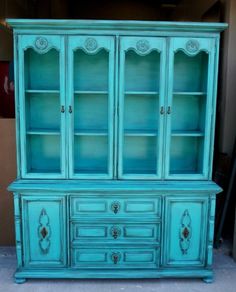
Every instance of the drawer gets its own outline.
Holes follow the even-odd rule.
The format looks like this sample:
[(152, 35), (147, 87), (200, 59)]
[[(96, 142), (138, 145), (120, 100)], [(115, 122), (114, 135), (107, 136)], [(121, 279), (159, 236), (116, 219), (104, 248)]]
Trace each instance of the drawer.
[(82, 248), (78, 248), (72, 249), (72, 267), (76, 268), (83, 267), (97, 269), (101, 268), (122, 269), (127, 268), (131, 268), (140, 269), (138, 268), (146, 269), (155, 268), (159, 267), (159, 248), (114, 248)]
[(71, 217), (92, 216), (102, 217), (107, 216), (117, 217), (128, 216), (132, 217), (134, 216), (151, 215), (156, 217), (160, 217), (161, 203), (160, 197), (150, 198), (143, 198), (138, 198), (138, 195), (132, 194), (134, 198), (130, 198), (132, 195), (119, 197), (120, 196), (109, 196), (109, 198), (91, 197), (91, 195), (85, 196), (71, 196), (70, 202), (71, 210)]
[(148, 242), (158, 243), (160, 240), (160, 224), (149, 223), (145, 224), (144, 223), (140, 224), (135, 223), (115, 224), (99, 223), (83, 224), (79, 222), (71, 222), (71, 239), (72, 243), (80, 243), (86, 241), (93, 241), (100, 242), (109, 241), (109, 243), (115, 243), (119, 242), (125, 243), (132, 242), (137, 243), (138, 241), (147, 243)]

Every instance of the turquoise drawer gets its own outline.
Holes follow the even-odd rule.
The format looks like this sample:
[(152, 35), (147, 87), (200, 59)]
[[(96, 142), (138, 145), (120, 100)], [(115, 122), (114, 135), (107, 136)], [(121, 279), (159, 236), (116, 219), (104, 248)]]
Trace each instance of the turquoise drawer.
[(93, 197), (92, 198), (90, 193), (87, 197), (82, 195), (78, 196), (71, 196), (70, 207), (71, 205), (71, 217), (92, 216), (101, 217), (108, 216), (114, 218), (125, 216), (131, 216), (129, 217), (138, 216), (150, 215), (155, 217), (160, 217), (161, 207), (161, 202), (160, 197), (150, 198), (138, 198), (139, 194), (135, 195), (135, 194), (120, 197), (118, 196), (110, 196), (109, 198)]
[(120, 247), (114, 248), (84, 248), (78, 248), (72, 249), (72, 267), (76, 268), (83, 267), (96, 269), (103, 268), (120, 269), (124, 268), (147, 269), (159, 267), (159, 250), (157, 247), (153, 248), (118, 248)]
[(71, 239), (72, 243), (79, 243), (87, 241), (91, 242), (92, 241), (100, 242), (108, 241), (112, 243), (118, 243), (116, 242), (125, 243), (131, 242), (138, 243), (136, 242), (153, 243), (159, 243), (160, 239), (160, 223), (154, 224), (150, 223), (144, 224), (133, 223), (129, 223), (121, 224), (123, 223), (115, 224), (97, 223), (83, 224), (79, 222), (71, 222)]

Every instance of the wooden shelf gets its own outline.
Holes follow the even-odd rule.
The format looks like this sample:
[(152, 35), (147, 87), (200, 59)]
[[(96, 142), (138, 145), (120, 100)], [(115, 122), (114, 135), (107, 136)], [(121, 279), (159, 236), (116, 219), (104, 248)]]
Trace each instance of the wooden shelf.
[(158, 134), (157, 130), (146, 130), (139, 129), (135, 130), (124, 130), (124, 135), (127, 136), (157, 136)]
[(176, 136), (191, 137), (200, 137), (204, 136), (204, 133), (200, 131), (172, 131), (171, 136)]
[(74, 94), (102, 94), (100, 95), (108, 94), (108, 91), (103, 91), (91, 90), (87, 91), (81, 90), (76, 90), (75, 89)]
[(156, 91), (125, 91), (124, 94), (127, 95), (157, 95), (160, 93)]
[(178, 91), (180, 92), (173, 92), (173, 95), (205, 95), (208, 93), (204, 92), (182, 92)]
[(60, 91), (61, 90), (40, 90), (28, 89), (24, 91), (27, 93), (31, 93), (42, 94), (40, 93), (45, 94), (53, 94), (58, 93), (59, 95)]
[(97, 130), (93, 129), (95, 130), (74, 130), (74, 135), (77, 136), (107, 136), (108, 134), (108, 130)]
[(27, 130), (26, 133), (28, 135), (59, 135), (62, 133), (58, 130), (54, 129), (29, 129), (31, 130)]

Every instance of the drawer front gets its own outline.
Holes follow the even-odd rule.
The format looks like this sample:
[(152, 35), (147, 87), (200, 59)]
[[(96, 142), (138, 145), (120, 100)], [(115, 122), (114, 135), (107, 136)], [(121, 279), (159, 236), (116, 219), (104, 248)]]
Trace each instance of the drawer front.
[(131, 241), (137, 242), (138, 241), (142, 241), (146, 243), (149, 242), (157, 243), (160, 239), (160, 227), (159, 223), (155, 224), (150, 223), (144, 224), (129, 223), (125, 224), (114, 224), (98, 223), (82, 224), (78, 222), (71, 222), (71, 237), (72, 243), (82, 242), (87, 241), (99, 241), (103, 242), (107, 240), (115, 243), (120, 242), (125, 243)]
[(160, 197), (154, 198), (139, 198), (134, 194), (131, 196), (137, 198), (131, 198), (130, 199), (131, 195), (124, 197), (115, 196), (111, 196), (108, 198), (95, 197), (91, 198), (91, 194), (87, 196), (71, 196), (71, 217), (92, 216), (102, 216), (100, 217), (109, 216), (115, 217), (126, 216), (124, 217), (131, 216), (129, 217), (144, 215), (149, 215), (159, 217), (161, 208), (161, 203)]
[(136, 269), (141, 268), (145, 268), (149, 269), (152, 268), (156, 269), (159, 265), (159, 248), (116, 248), (112, 249), (98, 248), (85, 248), (81, 247), (81, 248), (72, 249), (72, 267), (83, 267), (96, 269), (101, 268), (121, 269), (124, 268), (134, 268)]

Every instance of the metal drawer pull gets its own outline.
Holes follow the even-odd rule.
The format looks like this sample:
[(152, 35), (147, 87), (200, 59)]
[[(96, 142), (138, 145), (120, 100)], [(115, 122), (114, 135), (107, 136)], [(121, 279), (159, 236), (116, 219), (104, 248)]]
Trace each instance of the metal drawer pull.
[(65, 107), (63, 106), (61, 106), (61, 113), (64, 113), (65, 111)]
[(71, 115), (72, 111), (72, 106), (70, 104), (69, 108), (69, 112)]
[(115, 213), (113, 214), (117, 214), (119, 212), (120, 208), (120, 203), (118, 202), (113, 202), (111, 205), (111, 210)]
[(168, 105), (167, 114), (171, 114), (171, 107), (169, 106)]
[(162, 107), (161, 105), (160, 113), (162, 116), (165, 112), (163, 105)]
[(117, 253), (112, 253), (111, 258), (114, 264), (116, 264), (120, 261), (121, 255), (118, 251)]
[(121, 234), (121, 229), (118, 227), (115, 226), (111, 228), (111, 234), (114, 239), (117, 239)]

